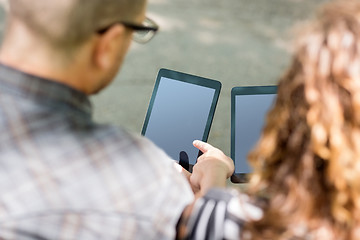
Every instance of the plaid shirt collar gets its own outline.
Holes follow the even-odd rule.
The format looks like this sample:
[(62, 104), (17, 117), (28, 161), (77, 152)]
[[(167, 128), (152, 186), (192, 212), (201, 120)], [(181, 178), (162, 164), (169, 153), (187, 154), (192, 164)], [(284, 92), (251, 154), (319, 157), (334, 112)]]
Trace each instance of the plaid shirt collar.
[(43, 78), (26, 73), (2, 64), (0, 64), (0, 89), (2, 89), (13, 94), (29, 99), (41, 101), (45, 104), (54, 105), (54, 104), (58, 106), (60, 104), (65, 105), (90, 117), (92, 114), (92, 106), (87, 96), (83, 93), (68, 86), (49, 79)]

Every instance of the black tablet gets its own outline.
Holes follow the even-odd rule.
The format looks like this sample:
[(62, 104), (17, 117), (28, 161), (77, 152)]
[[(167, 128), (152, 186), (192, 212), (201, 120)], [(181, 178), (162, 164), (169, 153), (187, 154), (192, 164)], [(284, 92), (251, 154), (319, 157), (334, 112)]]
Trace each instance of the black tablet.
[(251, 170), (250, 166), (248, 165), (247, 156), (250, 150), (254, 147), (260, 136), (264, 125), (266, 115), (273, 103), (275, 99), (277, 91), (277, 86), (252, 86), (250, 87), (236, 87), (232, 89), (231, 94), (231, 158), (233, 159), (235, 166), (235, 171), (231, 178), (232, 183), (243, 183), (247, 182), (247, 177)]
[(214, 114), (221, 88), (221, 82), (197, 76), (166, 69), (160, 69), (155, 84), (143, 126), (142, 134), (151, 140), (168, 154), (172, 158), (177, 161), (185, 168), (191, 171), (192, 167), (196, 162), (199, 152), (191, 143), (195, 140), (207, 141)]

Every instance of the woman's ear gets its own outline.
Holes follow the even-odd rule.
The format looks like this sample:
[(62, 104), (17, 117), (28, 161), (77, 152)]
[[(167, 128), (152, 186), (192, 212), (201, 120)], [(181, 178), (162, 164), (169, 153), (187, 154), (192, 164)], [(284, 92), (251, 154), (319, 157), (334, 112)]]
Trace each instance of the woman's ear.
[(125, 35), (126, 28), (120, 24), (116, 24), (110, 28), (104, 33), (100, 35), (98, 40), (95, 45), (94, 49), (93, 62), (95, 66), (103, 70), (110, 69), (117, 61), (120, 49), (123, 45), (122, 41), (126, 41)]

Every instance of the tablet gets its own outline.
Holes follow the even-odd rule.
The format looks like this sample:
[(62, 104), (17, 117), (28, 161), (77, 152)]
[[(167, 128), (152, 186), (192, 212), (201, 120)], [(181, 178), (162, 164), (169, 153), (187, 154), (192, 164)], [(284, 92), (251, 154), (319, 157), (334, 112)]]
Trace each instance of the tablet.
[(142, 135), (148, 138), (161, 148), (172, 158), (177, 161), (185, 168), (191, 171), (200, 153), (191, 143), (195, 140), (207, 141), (221, 88), (221, 82), (201, 77), (166, 69), (160, 69), (155, 84), (143, 126)]
[(236, 87), (232, 89), (231, 94), (231, 158), (233, 159), (235, 167), (235, 171), (231, 178), (232, 183), (243, 183), (247, 182), (249, 173), (251, 173), (251, 167), (248, 165), (247, 156), (249, 152), (254, 147), (260, 136), (265, 122), (265, 118), (268, 111), (272, 106), (276, 96), (277, 90), (277, 86), (252, 86), (250, 87)]

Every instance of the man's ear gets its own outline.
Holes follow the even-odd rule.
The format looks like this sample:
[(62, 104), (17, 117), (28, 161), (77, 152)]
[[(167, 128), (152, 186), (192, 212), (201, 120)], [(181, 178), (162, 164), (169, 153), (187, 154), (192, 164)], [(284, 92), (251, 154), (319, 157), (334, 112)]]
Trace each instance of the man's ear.
[(100, 35), (94, 49), (93, 62), (95, 66), (103, 70), (111, 68), (116, 60), (119, 52), (119, 48), (122, 46), (121, 41), (124, 41), (124, 37), (126, 29), (123, 25), (116, 24), (104, 33)]

